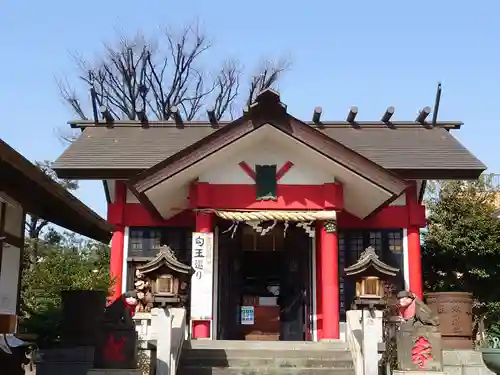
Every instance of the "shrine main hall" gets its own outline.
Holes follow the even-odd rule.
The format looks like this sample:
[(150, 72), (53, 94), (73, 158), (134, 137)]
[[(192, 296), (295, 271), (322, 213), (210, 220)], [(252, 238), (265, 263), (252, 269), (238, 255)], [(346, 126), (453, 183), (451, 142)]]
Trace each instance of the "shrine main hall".
[(344, 121), (326, 121), (321, 118), (321, 108), (315, 109), (311, 121), (303, 121), (289, 114), (278, 93), (268, 88), (259, 94), (253, 104), (245, 108), (240, 117), (230, 122), (215, 121), (208, 111), (208, 121), (184, 121), (179, 114), (170, 121), (108, 120), (71, 122), (72, 127), (81, 129), (81, 134), (55, 162), (54, 168), (60, 178), (102, 181), (107, 202), (107, 221), (114, 226), (111, 248), (111, 271), (116, 280), (114, 298), (135, 288), (137, 269), (144, 269), (161, 258), (168, 267), (192, 271), (187, 282), (175, 292), (182, 295), (190, 322), (191, 338), (312, 341), (341, 338), (346, 313), (354, 296), (354, 284), (343, 277), (343, 270), (357, 261), (361, 252), (371, 245), (384, 263), (401, 270), (393, 288), (409, 290), (421, 298), (423, 289), (420, 241), (420, 229), (426, 226), (425, 208), (422, 202), (427, 180), (475, 180), (487, 168), (450, 133), (463, 125), (458, 121), (429, 121), (430, 108), (425, 107), (413, 121), (392, 121), (394, 109), (390, 106), (378, 121), (357, 121), (358, 108), (352, 107)]

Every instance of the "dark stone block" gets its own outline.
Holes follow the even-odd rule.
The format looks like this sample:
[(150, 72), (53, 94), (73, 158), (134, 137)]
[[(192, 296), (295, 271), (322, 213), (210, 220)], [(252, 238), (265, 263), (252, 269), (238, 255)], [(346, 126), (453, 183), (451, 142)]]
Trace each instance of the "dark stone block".
[(91, 346), (96, 345), (98, 330), (103, 320), (106, 303), (106, 293), (101, 291), (77, 290), (61, 291), (62, 304), (61, 339), (64, 345), (81, 346)]
[(35, 360), (37, 363), (46, 362), (94, 362), (94, 347), (81, 346), (83, 347), (71, 347), (48, 349), (37, 350)]
[(35, 357), (36, 371), (37, 375), (65, 375), (69, 374), (74, 375), (86, 375), (88, 371), (93, 367), (94, 355), (94, 347), (68, 347), (66, 348), (43, 349), (37, 351)]
[(101, 332), (98, 338), (98, 343), (96, 349), (94, 363), (94, 368), (105, 369), (135, 369), (137, 366), (137, 349), (138, 339), (136, 330), (110, 328), (106, 327)]

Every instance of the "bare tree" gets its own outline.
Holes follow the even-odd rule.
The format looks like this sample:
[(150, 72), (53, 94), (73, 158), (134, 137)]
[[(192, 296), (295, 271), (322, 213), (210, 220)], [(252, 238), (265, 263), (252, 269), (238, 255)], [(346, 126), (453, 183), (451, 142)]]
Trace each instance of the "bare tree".
[[(195, 25), (184, 28), (179, 34), (169, 29), (158, 39), (149, 38), (139, 35), (133, 38), (122, 37), (117, 45), (106, 45), (103, 57), (97, 62), (88, 62), (81, 58), (76, 58), (80, 72), (79, 78), (85, 90), (90, 90), (99, 106), (106, 106), (114, 118), (135, 120), (142, 111), (148, 112), (148, 117), (166, 121), (172, 116), (172, 107), (177, 107), (186, 121), (203, 118), (206, 109), (213, 110), (217, 120), (235, 117), (235, 103), (242, 105), (252, 102), (258, 92), (276, 84), (281, 75), (289, 66), (288, 60), (265, 61), (257, 74), (250, 77), (247, 91), (242, 89), (242, 78), (245, 71), (235, 59), (224, 60), (218, 70), (213, 72), (204, 64), (203, 58), (212, 45), (204, 34)], [(86, 119), (92, 118), (95, 114), (89, 114), (90, 105), (84, 101), (83, 96), (65, 82), (58, 82), (62, 97), (79, 118)], [(246, 92), (248, 96), (241, 98), (242, 92)]]

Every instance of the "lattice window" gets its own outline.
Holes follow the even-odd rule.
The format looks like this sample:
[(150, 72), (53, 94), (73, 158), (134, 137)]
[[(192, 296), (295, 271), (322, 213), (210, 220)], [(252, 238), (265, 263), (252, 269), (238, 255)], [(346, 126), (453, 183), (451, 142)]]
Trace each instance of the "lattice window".
[(371, 246), (375, 249), (376, 253), (380, 256), (382, 252), (383, 247), (383, 243), (382, 232), (380, 231), (370, 231), (369, 234), (369, 246)]
[(350, 233), (348, 246), (349, 256), (348, 255), (349, 265), (350, 265), (356, 262), (365, 248), (363, 232), (359, 231)]
[(130, 231), (130, 248), (133, 250), (141, 250), (143, 249), (144, 239), (144, 231), (135, 229)]
[(150, 230), (149, 233), (151, 248), (156, 250), (160, 249), (163, 244), (162, 241), (162, 232), (159, 230)]
[(400, 254), (403, 249), (403, 245), (402, 232), (403, 231), (400, 230), (396, 231), (392, 231), (387, 233), (388, 243), (388, 250), (395, 254)]
[(189, 261), (190, 263), (190, 253), (192, 237), (192, 232), (187, 228), (172, 228), (154, 227), (152, 228), (140, 227), (131, 228), (129, 234), (129, 256), (143, 256), (150, 257), (154, 256), (162, 246), (167, 245), (172, 249), (179, 260), (184, 262)]

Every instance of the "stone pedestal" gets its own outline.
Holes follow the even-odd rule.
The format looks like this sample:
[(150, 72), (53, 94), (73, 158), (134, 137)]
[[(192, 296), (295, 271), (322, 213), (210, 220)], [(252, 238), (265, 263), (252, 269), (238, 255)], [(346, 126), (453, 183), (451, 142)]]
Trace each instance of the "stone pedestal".
[(414, 373), (419, 372), (423, 374), (441, 372), (443, 367), (441, 339), (441, 336), (438, 328), (433, 326), (415, 326), (412, 322), (408, 322), (401, 325), (396, 337), (397, 343), (398, 370), (401, 371)]
[(379, 343), (382, 342), (383, 336), (383, 312), (379, 310), (362, 309), (362, 335), (363, 333), (362, 345), (363, 361), (364, 375), (379, 375), (379, 366), (378, 366), (380, 355), (378, 351)]
[(69, 374), (74, 375), (83, 375), (87, 374), (87, 371), (93, 367), (94, 355), (94, 347), (72, 347), (68, 348), (48, 349), (39, 350), (35, 352), (36, 375), (65, 375)]
[(137, 367), (137, 349), (138, 339), (136, 329), (119, 329), (108, 327), (103, 327), (98, 337), (98, 342), (95, 353), (94, 364), (95, 368), (126, 369), (133, 369)]

